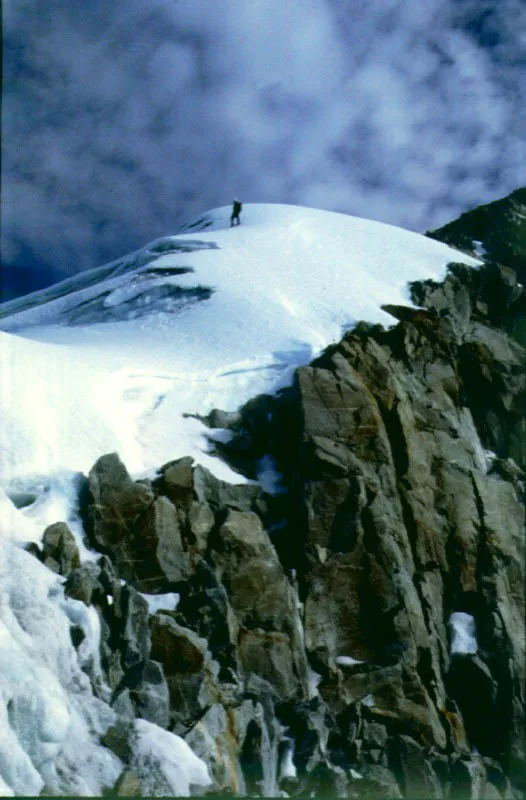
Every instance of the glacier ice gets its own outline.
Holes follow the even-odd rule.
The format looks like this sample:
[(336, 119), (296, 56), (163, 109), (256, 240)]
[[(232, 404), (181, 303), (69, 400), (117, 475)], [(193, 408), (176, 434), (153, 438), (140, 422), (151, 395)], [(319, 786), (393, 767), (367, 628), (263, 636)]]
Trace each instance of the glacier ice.
[[(93, 695), (89, 679), (81, 669), (77, 654), (71, 642), (69, 620), (63, 605), (76, 603), (64, 598), (60, 579), (32, 556), (7, 539), (4, 529), (0, 544), (0, 731), (0, 779), (18, 795), (35, 795), (44, 790), (49, 793), (97, 795), (114, 784), (122, 768), (119, 760), (100, 743), (100, 737), (114, 721), (114, 713), (107, 705)], [(93, 637), (90, 644), (98, 650), (98, 641)]]

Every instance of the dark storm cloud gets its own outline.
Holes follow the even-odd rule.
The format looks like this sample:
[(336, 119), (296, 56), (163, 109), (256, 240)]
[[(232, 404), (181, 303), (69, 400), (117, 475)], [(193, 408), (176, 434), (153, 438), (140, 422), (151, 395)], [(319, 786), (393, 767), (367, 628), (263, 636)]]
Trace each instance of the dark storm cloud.
[(16, 0), (5, 11), (4, 153), (2, 183), (4, 260), (15, 265), (33, 251), (40, 264), (69, 272), (95, 265), (172, 230), (188, 215), (228, 202), (235, 193), (248, 202), (288, 202), (344, 211), (420, 230), (443, 223), (470, 206), (496, 198), (524, 183), (526, 125), (523, 98), (526, 43), (526, 10), (521, 0), (355, 0), (222, 0), (123, 0), (119, 4), (73, 0)]

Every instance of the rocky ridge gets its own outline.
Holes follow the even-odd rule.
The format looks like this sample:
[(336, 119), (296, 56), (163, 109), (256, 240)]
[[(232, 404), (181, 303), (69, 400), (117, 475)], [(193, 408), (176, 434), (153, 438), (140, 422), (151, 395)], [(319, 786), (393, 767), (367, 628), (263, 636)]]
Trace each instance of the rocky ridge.
[(502, 265), (506, 265), (515, 271), (520, 282), (526, 282), (526, 186), (505, 197), (462, 214), (459, 218), (438, 229), (428, 232), (427, 235), (476, 256), (482, 252), (487, 259)]
[[(154, 481), (133, 481), (116, 453), (100, 457), (83, 485), (80, 500), (88, 542), (102, 554), (97, 562), (81, 565), (66, 525), (48, 528), (38, 558), (66, 578), (66, 593), (97, 609), (101, 624), (101, 663), (118, 721), (104, 741), (127, 765), (114, 790), (120, 796), (148, 793), (134, 769), (129, 739), (137, 716), (179, 734), (208, 765), (214, 781), (212, 795), (347, 797), (514, 798), (526, 789), (525, 709), (524, 564), (525, 435), (524, 422), (524, 341), (520, 324), (525, 295), (512, 268), (491, 262), (476, 270), (455, 263), (443, 283), (421, 282), (412, 285), (413, 300), (422, 308), (386, 307), (399, 322), (389, 330), (361, 323), (308, 367), (298, 368), (293, 386), (274, 397), (257, 397), (234, 415), (215, 410), (206, 421), (212, 428), (229, 428), (231, 439), (214, 445), (237, 470), (255, 480), (264, 465), (275, 474), (273, 494), (256, 485), (225, 485), (188, 457), (163, 465)], [(71, 627), (74, 644), (82, 643), (82, 631)], [(93, 671), (94, 691), (105, 690)]]

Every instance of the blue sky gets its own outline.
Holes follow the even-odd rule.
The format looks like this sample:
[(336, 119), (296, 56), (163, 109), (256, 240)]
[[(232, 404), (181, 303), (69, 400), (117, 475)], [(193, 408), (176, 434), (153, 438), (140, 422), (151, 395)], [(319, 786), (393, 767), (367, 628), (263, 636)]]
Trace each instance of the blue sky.
[(526, 183), (526, 4), (521, 0), (292, 0), (122, 0), (117, 4), (102, 0), (8, 0), (4, 7), (4, 56), (2, 192), (2, 246), (4, 299), (118, 257), (157, 236), (169, 234), (187, 217), (239, 197), (246, 202), (296, 203), (354, 214), (421, 231), (443, 224), (467, 209), (498, 198)]

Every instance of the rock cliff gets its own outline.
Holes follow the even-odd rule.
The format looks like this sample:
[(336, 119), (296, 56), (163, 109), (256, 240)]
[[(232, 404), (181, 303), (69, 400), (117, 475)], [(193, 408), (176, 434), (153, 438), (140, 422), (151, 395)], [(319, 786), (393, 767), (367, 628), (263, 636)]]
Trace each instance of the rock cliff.
[(361, 323), (310, 365), (297, 370), (293, 386), (274, 396), (257, 397), (234, 415), (215, 410), (206, 423), (232, 431), (213, 446), (240, 472), (253, 480), (264, 472), (270, 480), (237, 486), (222, 483), (188, 457), (163, 465), (154, 481), (133, 481), (116, 453), (100, 457), (82, 486), (81, 503), (87, 538), (101, 554), (98, 562), (80, 566), (66, 527), (48, 529), (40, 559), (67, 577), (66, 592), (97, 609), (101, 623), (101, 662), (119, 720), (105, 741), (127, 765), (115, 788), (120, 796), (145, 792), (128, 754), (131, 721), (137, 716), (178, 733), (209, 766), (216, 794), (305, 797), (514, 798), (526, 791), (525, 699), (525, 354), (524, 325), (525, 293), (512, 266), (489, 261), (477, 270), (453, 263), (443, 283), (417, 282), (410, 288), (417, 307), (385, 307), (398, 322), (387, 330)]

